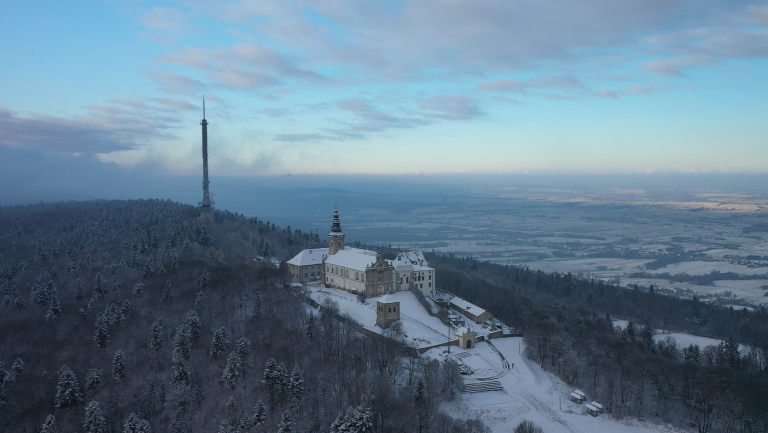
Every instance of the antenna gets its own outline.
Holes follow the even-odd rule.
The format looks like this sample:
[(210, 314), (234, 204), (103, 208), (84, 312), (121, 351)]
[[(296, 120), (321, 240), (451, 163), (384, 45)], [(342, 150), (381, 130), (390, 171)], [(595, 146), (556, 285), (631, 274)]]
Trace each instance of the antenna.
[(204, 94), (203, 97), (203, 119), (207, 118), (206, 117), (205, 112), (205, 103)]

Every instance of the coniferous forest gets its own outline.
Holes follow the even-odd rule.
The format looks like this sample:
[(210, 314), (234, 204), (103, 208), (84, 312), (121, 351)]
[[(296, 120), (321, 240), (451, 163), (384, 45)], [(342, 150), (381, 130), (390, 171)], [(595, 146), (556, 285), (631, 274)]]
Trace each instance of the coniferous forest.
[(253, 258), (260, 255), (283, 259), (304, 248), (319, 245), (319, 236), (226, 212), (214, 212), (212, 220), (201, 220), (195, 207), (159, 200), (75, 202), (0, 208), (0, 281), (2, 304), (0, 311), (0, 431), (15, 432), (312, 432), (483, 432), (479, 422), (459, 422), (437, 412), (438, 403), (455, 397), (460, 380), (455, 364), (422, 361), (405, 363), (401, 346), (373, 341), (328, 316), (311, 314), (288, 287), (288, 268)]
[[(211, 220), (200, 220), (198, 209), (164, 200), (76, 202), (0, 208), (0, 432), (47, 432), (485, 432), (480, 421), (457, 421), (437, 411), (440, 402), (456, 398), (461, 381), (455, 364), (419, 359), (411, 363), (398, 343), (386, 344), (366, 338), (329, 316), (312, 314), (289, 287), (286, 265), (253, 259), (261, 255), (283, 260), (304, 248), (324, 245), (318, 235), (227, 212), (215, 212)], [(736, 311), (692, 300), (682, 300), (558, 274), (480, 262), (467, 258), (428, 254), (429, 263), (437, 269), (437, 286), (477, 304), (524, 333), (527, 356), (572, 386), (580, 387), (601, 401), (611, 417), (636, 416), (693, 428), (699, 432), (764, 432), (768, 427), (768, 311)], [(656, 328), (722, 339), (724, 343), (714, 347), (682, 346), (653, 336)], [(631, 322), (622, 330), (612, 326), (613, 318)]]

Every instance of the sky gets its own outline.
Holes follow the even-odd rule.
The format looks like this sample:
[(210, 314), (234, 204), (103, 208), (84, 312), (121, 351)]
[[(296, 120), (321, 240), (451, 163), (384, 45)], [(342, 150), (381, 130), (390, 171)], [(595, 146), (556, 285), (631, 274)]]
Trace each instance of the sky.
[(190, 177), (201, 172), (200, 129), (203, 96), (207, 107), (212, 188), (217, 177), (325, 174), (406, 175), (460, 173), (767, 173), (768, 161), (768, 1), (732, 0), (435, 0), (401, 1), (328, 0), (248, 0), (147, 2), (142, 0), (0, 1), (0, 153), (21, 191), (33, 191), (31, 172), (44, 184), (60, 176), (79, 176), (85, 184), (159, 176)]

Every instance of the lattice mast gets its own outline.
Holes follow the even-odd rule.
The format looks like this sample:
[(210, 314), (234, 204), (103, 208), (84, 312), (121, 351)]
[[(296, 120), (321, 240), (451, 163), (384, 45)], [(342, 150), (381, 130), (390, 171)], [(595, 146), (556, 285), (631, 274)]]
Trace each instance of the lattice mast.
[(207, 129), (208, 123), (206, 119), (205, 106), (205, 102), (203, 97), (203, 118), (200, 123), (202, 128), (202, 147), (203, 169), (203, 199), (199, 204), (201, 212), (206, 213), (210, 212), (213, 208), (214, 203), (210, 197), (208, 170), (208, 150)]

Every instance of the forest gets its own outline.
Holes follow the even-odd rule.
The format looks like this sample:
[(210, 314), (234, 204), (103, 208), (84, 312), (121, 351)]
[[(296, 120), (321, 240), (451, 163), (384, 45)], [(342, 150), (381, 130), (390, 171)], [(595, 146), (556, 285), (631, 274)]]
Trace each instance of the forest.
[[(360, 336), (343, 323), (309, 309), (290, 288), (285, 260), (303, 248), (323, 246), (318, 233), (306, 232), (220, 210), (206, 221), (195, 207), (162, 200), (53, 203), (0, 208), (0, 432), (47, 432), (387, 432), (486, 433), (480, 420), (457, 420), (438, 411), (439, 403), (456, 398), (463, 381), (455, 364), (408, 357), (399, 342), (385, 343)], [(438, 287), (486, 308), (500, 320), (524, 332), (527, 357), (573, 386), (581, 388), (602, 402), (611, 417), (635, 416), (692, 428), (699, 432), (765, 432), (768, 428), (768, 312), (764, 309), (748, 312), (626, 288), (571, 276), (432, 253), (426, 257), (437, 271)], [(679, 347), (673, 341), (653, 339), (656, 328), (721, 339), (724, 343), (714, 347)], [(623, 330), (613, 326), (614, 318), (630, 322)], [(388, 256), (397, 253), (389, 248), (377, 248)]]
[(479, 421), (457, 421), (437, 411), (439, 402), (455, 398), (462, 381), (455, 363), (406, 359), (398, 342), (387, 344), (362, 337), (349, 327), (325, 315), (312, 313), (289, 287), (285, 261), (259, 259), (255, 256), (285, 259), (301, 249), (319, 245), (319, 236), (221, 210), (203, 220), (195, 207), (164, 200), (137, 200), (53, 203), (0, 208), (0, 432), (222, 432), (411, 432), (478, 433), (487, 431)]
[[(574, 278), (569, 274), (547, 273), (522, 267), (498, 265), (467, 258), (431, 254), (426, 257), (437, 269), (441, 288), (486, 308), (502, 321), (523, 331), (527, 357), (573, 386), (583, 389), (604, 405), (614, 417), (628, 416), (645, 417), (693, 429), (699, 433), (718, 432), (768, 432), (768, 313), (764, 307), (752, 313), (703, 303), (696, 299), (687, 300), (613, 286), (602, 282)], [(721, 339), (721, 344), (704, 348), (694, 345), (679, 347), (673, 339), (654, 340), (656, 328)], [(628, 326), (623, 330), (613, 326), (613, 319), (629, 320)]]

